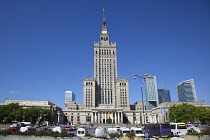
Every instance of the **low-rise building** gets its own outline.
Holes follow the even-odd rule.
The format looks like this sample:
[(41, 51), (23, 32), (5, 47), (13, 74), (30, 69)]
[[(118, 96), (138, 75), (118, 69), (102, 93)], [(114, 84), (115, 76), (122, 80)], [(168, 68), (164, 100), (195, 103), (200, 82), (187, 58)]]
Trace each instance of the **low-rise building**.
[[(16, 103), (23, 107), (24, 108), (34, 107), (38, 107), (47, 109), (51, 110), (52, 114), (52, 116), (51, 123), (63, 123), (65, 120), (65, 116), (62, 111), (62, 108), (61, 108), (57, 106), (53, 103), (49, 101), (43, 101), (27, 100), (10, 100), (6, 99), (4, 105), (7, 105), (12, 103)], [(58, 121), (59, 119), (59, 122)]]

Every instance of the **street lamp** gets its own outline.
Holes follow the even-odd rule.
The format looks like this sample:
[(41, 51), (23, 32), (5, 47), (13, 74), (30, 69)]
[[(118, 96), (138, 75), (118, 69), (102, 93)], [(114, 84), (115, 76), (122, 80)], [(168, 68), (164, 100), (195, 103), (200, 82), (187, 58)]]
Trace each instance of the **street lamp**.
[(145, 77), (137, 75), (138, 74), (134, 74), (135, 77), (132, 79), (136, 79), (139, 78), (140, 80), (140, 88), (142, 97), (142, 101), (143, 113), (143, 119), (144, 123), (143, 124), (145, 123), (144, 111), (144, 107), (143, 96), (143, 92), (142, 83), (141, 79), (145, 79)]

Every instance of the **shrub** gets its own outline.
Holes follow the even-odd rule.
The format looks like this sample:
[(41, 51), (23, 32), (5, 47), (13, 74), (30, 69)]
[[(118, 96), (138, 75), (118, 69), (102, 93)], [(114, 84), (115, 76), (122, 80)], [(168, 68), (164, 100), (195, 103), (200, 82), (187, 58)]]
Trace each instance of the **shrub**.
[(135, 134), (134, 132), (130, 132), (125, 135), (131, 139), (134, 139), (132, 138), (136, 135)]
[(117, 133), (111, 133), (109, 134), (110, 138), (113, 138), (118, 137), (116, 138), (122, 137), (122, 134), (120, 133), (121, 134)]
[(202, 130), (201, 135), (209, 135), (210, 137), (210, 128), (205, 128), (207, 129)]
[(3, 136), (12, 135), (16, 135), (31, 136), (45, 136), (60, 137), (65, 137), (67, 136), (67, 132), (65, 131), (60, 132), (62, 133), (50, 131), (28, 131), (24, 132), (18, 131), (14, 132), (10, 130), (2, 130), (1, 132), (0, 130), (0, 135), (5, 135)]
[(86, 133), (85, 136), (87, 137), (91, 137), (91, 134), (90, 133)]
[(0, 130), (0, 135), (7, 136), (7, 135), (11, 135), (11, 133), (12, 135), (11, 130), (2, 130), (1, 132)]

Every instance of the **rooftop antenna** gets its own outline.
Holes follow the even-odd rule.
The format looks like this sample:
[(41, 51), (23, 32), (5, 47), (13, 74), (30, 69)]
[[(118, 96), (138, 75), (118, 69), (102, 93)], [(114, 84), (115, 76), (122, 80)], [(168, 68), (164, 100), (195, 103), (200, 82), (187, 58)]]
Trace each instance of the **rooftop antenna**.
[(103, 26), (106, 26), (106, 18), (105, 13), (105, 9), (103, 7)]
[(162, 81), (162, 90), (164, 87), (164, 83)]

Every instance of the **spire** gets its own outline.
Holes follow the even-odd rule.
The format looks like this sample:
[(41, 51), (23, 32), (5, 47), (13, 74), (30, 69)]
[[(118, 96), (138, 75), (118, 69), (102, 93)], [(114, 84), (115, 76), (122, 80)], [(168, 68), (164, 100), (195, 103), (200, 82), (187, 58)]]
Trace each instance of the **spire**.
[(103, 9), (103, 26), (106, 26), (106, 19), (104, 7)]

